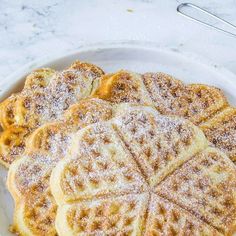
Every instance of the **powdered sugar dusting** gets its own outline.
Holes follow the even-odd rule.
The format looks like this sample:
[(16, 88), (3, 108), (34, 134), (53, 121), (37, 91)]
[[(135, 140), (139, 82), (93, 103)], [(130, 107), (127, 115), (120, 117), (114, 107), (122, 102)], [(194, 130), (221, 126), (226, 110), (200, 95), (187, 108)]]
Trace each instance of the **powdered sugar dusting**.
[[(63, 119), (63, 114), (71, 105), (76, 103), (83, 98), (88, 96), (91, 92), (92, 88), (92, 84), (95, 79), (103, 75), (104, 73), (101, 69), (91, 64), (77, 61), (71, 65), (71, 67), (60, 72), (55, 72), (54, 70), (46, 68), (39, 69), (33, 72), (28, 76), (27, 76), (24, 88), (20, 93), (5, 100), (2, 104), (2, 110), (1, 123), (6, 132), (4, 132), (3, 136), (8, 135), (8, 139), (12, 139), (13, 135), (16, 140), (12, 140), (2, 147), (0, 155), (2, 160), (7, 163), (11, 163), (23, 153), (27, 136), (36, 128), (46, 123)], [(17, 136), (10, 129), (18, 129), (19, 127), (26, 130)]]
[(36, 183), (44, 174), (38, 172), (37, 177), (33, 177), (33, 183), (31, 183), (30, 176), (34, 175), (35, 169), (30, 167), (34, 165), (34, 163), (44, 170), (44, 173), (50, 172), (57, 162), (68, 154), (68, 149), (71, 142), (71, 138), (76, 131), (89, 124), (104, 120), (111, 118), (112, 112), (112, 108), (109, 104), (98, 99), (92, 99), (83, 100), (79, 103), (70, 108), (72, 110), (68, 110), (64, 122), (50, 123), (40, 128), (34, 132), (33, 136), (33, 140), (31, 140), (30, 145), (26, 150), (26, 154), (24, 154), (24, 159), (17, 170), (17, 176), (15, 180), (17, 184), (20, 191), (24, 193), (25, 189), (31, 187), (29, 186)]
[(143, 80), (146, 87), (157, 109), (163, 114), (169, 114), (181, 116), (190, 119), (193, 123), (198, 124), (212, 115), (222, 108), (227, 105), (227, 101), (222, 92), (219, 90), (213, 87), (205, 85), (195, 84), (186, 85), (180, 81), (175, 79), (167, 74), (161, 73), (147, 73), (143, 75)]
[(61, 72), (57, 72), (50, 81), (48, 85), (44, 88), (40, 89), (41, 90), (33, 93), (26, 90), (22, 93), (24, 102), (23, 104), (24, 108), (24, 113), (21, 114), (24, 121), (22, 122), (26, 122), (29, 120), (36, 119), (36, 126), (52, 121), (54, 121), (62, 118), (63, 112), (69, 108), (69, 106), (79, 101), (80, 99), (89, 94), (92, 86), (92, 78), (88, 78), (84, 76), (81, 72), (74, 70), (69, 69)]

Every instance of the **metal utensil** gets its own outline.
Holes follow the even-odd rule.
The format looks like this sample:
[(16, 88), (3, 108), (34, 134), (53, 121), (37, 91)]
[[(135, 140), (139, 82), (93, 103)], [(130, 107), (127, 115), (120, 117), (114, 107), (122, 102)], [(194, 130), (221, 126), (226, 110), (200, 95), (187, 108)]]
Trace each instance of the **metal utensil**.
[(233, 33), (229, 31), (223, 29), (219, 27), (217, 27), (211, 24), (205, 22), (199, 19), (195, 18), (192, 16), (183, 12), (182, 10), (188, 8), (192, 8), (201, 12), (202, 12), (207, 15), (223, 23), (228, 26), (229, 26), (235, 30), (236, 30), (236, 26), (233, 24), (225, 20), (210, 12), (198, 6), (191, 3), (181, 3), (177, 8), (177, 12), (181, 15), (189, 19), (204, 25), (208, 27), (212, 28), (216, 30), (232, 36), (236, 37), (236, 33)]

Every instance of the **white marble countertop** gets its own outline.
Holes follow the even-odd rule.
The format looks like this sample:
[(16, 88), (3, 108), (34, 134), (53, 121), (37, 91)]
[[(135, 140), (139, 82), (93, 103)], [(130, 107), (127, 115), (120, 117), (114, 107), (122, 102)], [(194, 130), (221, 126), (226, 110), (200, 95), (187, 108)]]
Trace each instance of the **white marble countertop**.
[[(176, 0), (66, 0), (50, 0), (46, 1), (26, 0), (0, 0), (0, 77), (3, 78), (18, 69), (25, 64), (48, 54), (60, 53), (75, 49), (84, 44), (99, 42), (107, 40), (133, 40), (150, 41), (155, 42), (162, 46), (173, 48), (177, 50), (198, 54), (216, 63), (216, 65), (221, 65), (236, 73), (236, 38), (231, 37), (207, 28), (184, 18), (176, 13), (176, 6), (184, 1)], [(191, 2), (203, 7), (236, 24), (236, 0), (231, 0), (220, 1), (216, 0), (192, 0)]]

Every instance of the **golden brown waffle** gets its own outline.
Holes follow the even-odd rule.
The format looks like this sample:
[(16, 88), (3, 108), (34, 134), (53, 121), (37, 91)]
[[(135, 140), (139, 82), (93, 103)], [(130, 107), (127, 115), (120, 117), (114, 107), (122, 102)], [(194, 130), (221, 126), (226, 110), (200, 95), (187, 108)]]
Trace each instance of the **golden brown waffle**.
[[(156, 108), (161, 114), (168, 115), (177, 115), (188, 119), (203, 129), (210, 140), (215, 139), (213, 143), (218, 143), (215, 145), (223, 151), (227, 151), (230, 157), (234, 160), (236, 151), (235, 134), (235, 130), (234, 128), (224, 134), (224, 128), (226, 125), (221, 124), (221, 128), (211, 128), (211, 132), (203, 127), (212, 119), (213, 122), (219, 124), (218, 118), (221, 119), (217, 114), (226, 109), (227, 114), (227, 109), (231, 110), (225, 97), (219, 89), (214, 87), (200, 84), (194, 84), (186, 85), (182, 82), (164, 73), (146, 73), (142, 76), (126, 71), (121, 71), (114, 74), (104, 76), (97, 82), (98, 86), (97, 88), (93, 90), (92, 95), (96, 97), (101, 98), (114, 103), (118, 103), (122, 101), (134, 103), (150, 105)], [(217, 131), (220, 136), (219, 138), (214, 137)], [(235, 127), (235, 123), (233, 120), (231, 126)], [(230, 138), (225, 138), (228, 134), (230, 132)], [(210, 138), (210, 132), (212, 136)]]
[(236, 162), (236, 109), (231, 107), (228, 107), (221, 112), (219, 113), (211, 119), (204, 123), (200, 126), (201, 128), (205, 133), (208, 139), (217, 147), (221, 149), (226, 153), (228, 154), (232, 161)]
[(198, 84), (194, 84), (186, 85), (180, 81), (175, 79), (172, 77), (163, 73), (147, 73), (143, 75), (143, 80), (155, 106), (162, 114), (168, 114), (181, 116), (190, 119), (193, 123), (198, 124), (205, 120), (224, 107), (228, 104), (226, 99), (222, 92), (218, 89), (214, 87), (205, 85)]
[(101, 80), (97, 81), (98, 85), (97, 86), (98, 88), (93, 90), (93, 96), (96, 97), (112, 102), (117, 103), (125, 102), (142, 104), (144, 105), (148, 105), (152, 104), (152, 102), (146, 90), (140, 75), (138, 74), (126, 71), (119, 71), (118, 73), (103, 76)]
[(6, 129), (14, 125), (16, 125), (16, 117), (15, 119), (16, 112), (16, 108), (15, 104), (19, 95), (20, 94), (13, 94), (5, 100), (0, 104), (0, 123), (2, 128), (5, 129)]
[[(15, 94), (12, 95), (8, 98), (3, 101), (0, 105), (0, 123), (3, 129), (6, 129), (12, 126), (19, 126), (20, 124), (18, 120), (17, 113), (16, 108), (17, 110), (17, 106), (16, 104), (18, 99), (22, 96), (22, 92)], [(54, 70), (47, 68), (41, 68), (43, 69), (38, 69), (36, 70), (31, 73), (26, 77), (23, 91), (31, 94), (42, 89), (46, 87), (51, 79), (55, 72)]]
[[(39, 126), (49, 122), (60, 120), (64, 111), (81, 99), (88, 96), (90, 93), (92, 88), (92, 84), (94, 80), (105, 73), (99, 68), (91, 64), (76, 61), (67, 69), (61, 72), (55, 72), (54, 70), (46, 68), (44, 69), (39, 69), (33, 72), (28, 76), (26, 78), (24, 89), (19, 93), (10, 97), (1, 103), (0, 108), (1, 113), (0, 122), (3, 128), (6, 132), (3, 134), (6, 140), (7, 133), (12, 142), (9, 145), (1, 144), (5, 148), (0, 149), (0, 157), (3, 164), (7, 166), (11, 163), (23, 153), (25, 144), (25, 139), (29, 134)], [(28, 132), (27, 135), (14, 136), (17, 140), (14, 142), (11, 130), (15, 129), (11, 127), (18, 127)], [(19, 143), (19, 139), (21, 148), (16, 151), (14, 143)], [(12, 155), (11, 149), (14, 149), (14, 155)]]
[[(130, 110), (117, 109), (115, 119), (90, 125), (79, 131), (74, 136), (67, 158), (61, 159), (52, 172), (50, 183), (51, 190), (58, 206), (56, 221), (56, 228), (59, 235), (175, 235), (232, 235), (236, 230), (235, 226), (236, 220), (236, 168), (227, 156), (217, 149), (210, 147), (201, 130), (188, 121), (180, 118), (158, 115), (153, 108), (137, 108)], [(154, 169), (156, 163), (160, 164)], [(160, 135), (160, 139), (154, 138)]]
[[(200, 126), (212, 143), (228, 153), (233, 161), (235, 157), (235, 109), (229, 108), (226, 99), (219, 89), (210, 86), (194, 84), (186, 85), (170, 76), (160, 73), (149, 73), (141, 75), (126, 71), (122, 71), (101, 77), (104, 73), (100, 68), (87, 63), (76, 62), (60, 73), (49, 69), (40, 69), (27, 77), (23, 92), (7, 99), (0, 106), (1, 113), (0, 122), (5, 130), (0, 137), (0, 156), (5, 164), (17, 158), (25, 150), (23, 157), (14, 163), (9, 171), (8, 186), (16, 203), (14, 225), (16, 231), (24, 235), (56, 235), (54, 223), (58, 203), (57, 228), (60, 234), (76, 235), (83, 232), (90, 235), (105, 233), (109, 235), (213, 235), (230, 234), (235, 231), (235, 193), (235, 170), (230, 161), (216, 149), (206, 149), (208, 143), (201, 131), (189, 122), (177, 117), (165, 117), (160, 115), (152, 108), (124, 105), (117, 106), (97, 99), (89, 99), (74, 105), (70, 105), (91, 94), (96, 97), (115, 103), (124, 102), (155, 107), (162, 114), (182, 116)], [(184, 173), (196, 154), (200, 159), (204, 156), (204, 163), (208, 163), (212, 156), (209, 150), (220, 157), (216, 160), (214, 173), (208, 164), (196, 163), (209, 175), (204, 176), (204, 183), (213, 181), (212, 188), (207, 192), (194, 186), (193, 191), (199, 204), (212, 195), (223, 213), (218, 214), (219, 209), (215, 210), (209, 202), (203, 204), (207, 211), (197, 210), (199, 205), (192, 207), (190, 198), (183, 203), (175, 196), (171, 197), (165, 186), (169, 178), (172, 183), (175, 175), (179, 170)], [(112, 121), (98, 124), (84, 129), (76, 134), (73, 148), (68, 151), (68, 146), (74, 133), (89, 124), (111, 119), (113, 117)], [(51, 184), (57, 205), (48, 184), (52, 169), (56, 165)], [(221, 192), (221, 199), (218, 195), (213, 196), (216, 188)], [(198, 181), (196, 175), (190, 185)], [(115, 207), (114, 218), (109, 218)], [(223, 190), (222, 185), (227, 189), (227, 195)], [(65, 156), (70, 157), (58, 163)], [(61, 114), (66, 111), (63, 121)], [(25, 139), (30, 135), (25, 147)], [(40, 124), (42, 126), (31, 134)], [(218, 185), (214, 181), (223, 182)], [(85, 208), (88, 212), (84, 217)], [(132, 209), (128, 210), (131, 204)]]
[[(23, 126), (33, 129), (40, 125), (60, 118), (62, 112), (68, 108), (68, 106), (81, 98), (89, 95), (91, 91), (93, 96), (116, 103), (124, 102), (128, 102), (154, 106), (163, 114), (183, 116), (198, 125), (202, 123), (206, 122), (218, 112), (228, 106), (227, 100), (219, 89), (209, 86), (197, 84), (186, 85), (170, 76), (162, 73), (147, 73), (142, 76), (126, 71), (121, 71), (114, 74), (106, 75), (101, 79), (100, 78), (103, 73), (101, 69), (88, 63), (74, 62), (70, 68), (61, 73), (56, 73), (47, 69), (42, 69), (32, 73), (27, 80), (26, 87), (35, 89), (33, 96), (31, 92), (21, 94), (8, 99), (2, 103), (3, 110), (0, 120), (3, 127), (8, 127), (12, 125)], [(76, 97), (74, 91), (80, 88), (80, 97)], [(234, 149), (228, 141), (229, 148)], [(88, 78), (93, 78), (93, 84)], [(221, 150), (224, 150), (225, 143)], [(13, 98), (19, 96), (19, 99)]]
[(113, 115), (113, 109), (111, 105), (105, 101), (92, 98), (90, 99), (85, 99), (71, 107), (66, 113), (64, 122), (56, 122), (46, 124), (35, 130), (27, 142), (26, 149), (23, 157), (13, 163), (10, 167), (8, 175), (8, 187), (15, 201), (14, 227), (16, 232), (29, 235), (55, 235), (54, 221), (55, 217), (56, 204), (51, 194), (49, 186), (49, 179), (51, 171), (55, 164), (66, 155), (70, 141), (70, 136), (77, 130), (89, 124), (110, 119)]
[(113, 102), (134, 102), (143, 104), (154, 105), (161, 114), (174, 115), (182, 116), (191, 120), (193, 123), (198, 124), (211, 116), (219, 110), (228, 105), (226, 98), (220, 90), (211, 86), (196, 84), (186, 85), (180, 81), (164, 73), (146, 73), (141, 77), (140, 75), (124, 71), (122, 71), (115, 74), (103, 76), (97, 89), (93, 93), (94, 96)]
[(215, 229), (182, 208), (161, 197), (156, 194), (151, 194), (149, 205), (148, 213), (146, 222), (147, 226), (146, 225), (145, 235), (149, 236), (162, 235), (170, 236), (179, 235), (197, 236), (201, 235), (205, 236), (212, 235), (216, 236), (223, 235), (215, 230)]
[(38, 91), (33, 94), (29, 93), (24, 94), (17, 100), (16, 104), (17, 108), (18, 124), (22, 126), (26, 126), (32, 128), (34, 128), (46, 123), (54, 121), (60, 119), (63, 112), (68, 109), (70, 105), (74, 104), (83, 98), (89, 96), (92, 86), (93, 80), (97, 77), (88, 77), (89, 73), (83, 74), (83, 72), (75, 69), (70, 68), (54, 75), (54, 78), (50, 81), (47, 87), (43, 90)]

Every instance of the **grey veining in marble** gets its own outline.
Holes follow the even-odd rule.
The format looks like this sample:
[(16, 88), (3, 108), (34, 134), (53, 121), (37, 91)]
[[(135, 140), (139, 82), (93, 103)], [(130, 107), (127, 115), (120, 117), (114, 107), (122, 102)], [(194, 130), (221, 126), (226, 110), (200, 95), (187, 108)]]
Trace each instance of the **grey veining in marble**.
[[(200, 55), (214, 61), (218, 64), (222, 65), (236, 73), (236, 39), (211, 30), (183, 18), (176, 13), (176, 6), (183, 1), (177, 0), (85, 0), (50, 0), (46, 1), (26, 0), (0, 0), (0, 76), (3, 77), (16, 70), (26, 63), (30, 62), (47, 54), (53, 54), (56, 52), (62, 52), (74, 49), (85, 43), (109, 40), (120, 40), (129, 39), (145, 41), (153, 41), (163, 46), (174, 48), (178, 50), (187, 51)], [(236, 24), (236, 4), (235, 0), (227, 0), (223, 1), (213, 0), (192, 0), (191, 2), (199, 5)]]

